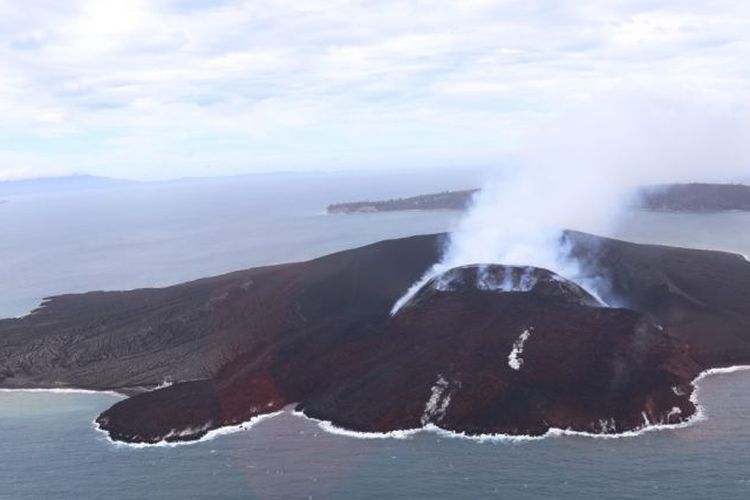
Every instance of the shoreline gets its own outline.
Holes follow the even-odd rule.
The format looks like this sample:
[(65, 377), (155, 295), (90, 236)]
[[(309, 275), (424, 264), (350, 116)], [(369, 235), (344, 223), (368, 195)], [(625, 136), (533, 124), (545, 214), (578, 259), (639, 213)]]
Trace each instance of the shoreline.
[(198, 444), (204, 442), (210, 441), (220, 436), (233, 434), (249, 430), (259, 423), (265, 420), (269, 420), (284, 413), (284, 410), (254, 416), (249, 420), (233, 425), (224, 426), (209, 430), (202, 436), (196, 440), (178, 441), (169, 441), (163, 440), (153, 443), (135, 443), (113, 440), (107, 431), (103, 430), (95, 418), (92, 422), (95, 431), (103, 435), (104, 439), (110, 444), (116, 448), (146, 449), (153, 448), (170, 448)]
[(0, 393), (12, 393), (16, 392), (39, 393), (70, 394), (87, 394), (91, 395), (96, 394), (108, 395), (122, 397), (128, 397), (128, 394), (114, 390), (101, 390), (77, 388), (4, 388), (0, 387)]
[(132, 386), (108, 389), (96, 389), (73, 387), (0, 387), (0, 393), (21, 392), (41, 393), (45, 392), (63, 394), (103, 394), (117, 396), (123, 398), (128, 398), (134, 395), (159, 389), (169, 386), (172, 383), (161, 383), (161, 384), (150, 386)]
[[(480, 443), (490, 442), (501, 443), (514, 443), (529, 442), (561, 437), (580, 437), (609, 440), (638, 437), (651, 432), (685, 429), (708, 419), (705, 409), (699, 402), (700, 389), (698, 385), (701, 381), (711, 376), (750, 371), (750, 365), (735, 365), (733, 366), (707, 369), (699, 373), (691, 383), (694, 389), (690, 399), (696, 408), (695, 413), (682, 422), (673, 424), (651, 423), (644, 419), (644, 425), (636, 429), (614, 434), (585, 432), (568, 429), (551, 428), (541, 435), (483, 434), (471, 435), (443, 429), (433, 424), (428, 424), (423, 427), (390, 431), (385, 433), (352, 431), (335, 425), (330, 421), (316, 419), (308, 416), (303, 412), (292, 409), (293, 403), (281, 410), (256, 416), (247, 421), (238, 424), (219, 427), (208, 431), (197, 440), (183, 441), (159, 441), (155, 443), (134, 443), (112, 440), (107, 431), (102, 430), (95, 419), (93, 423), (96, 431), (104, 435), (106, 440), (112, 445), (119, 448), (143, 449), (155, 447), (172, 447), (196, 444), (212, 440), (219, 436), (232, 434), (252, 429), (257, 424), (285, 413), (315, 423), (320, 429), (329, 434), (364, 440), (383, 439), (405, 440), (421, 433), (433, 433), (443, 437), (454, 439), (463, 439)], [(81, 390), (85, 393), (96, 393), (101, 391)], [(31, 391), (45, 391), (43, 388)]]

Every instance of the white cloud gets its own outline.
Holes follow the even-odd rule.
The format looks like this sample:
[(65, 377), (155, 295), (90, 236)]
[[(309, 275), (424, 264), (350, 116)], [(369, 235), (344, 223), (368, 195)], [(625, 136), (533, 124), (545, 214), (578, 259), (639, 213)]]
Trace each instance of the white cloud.
[(523, 146), (523, 132), (613, 89), (632, 88), (659, 93), (678, 86), (711, 102), (743, 102), (749, 95), (750, 5), (740, 0), (707, 3), (697, 0), (616, 1), (612, 0), (491, 0), (451, 1), (255, 0), (236, 2), (193, 0), (72, 0), (0, 1), (0, 114), (0, 172), (17, 172), (22, 161), (41, 171), (65, 169), (129, 177), (166, 177), (294, 168), (399, 167), (406, 162), (422, 165), (492, 161)]
[(64, 113), (61, 109), (48, 109), (40, 110), (36, 117), (37, 121), (41, 123), (46, 123), (53, 124), (62, 123), (64, 120)]

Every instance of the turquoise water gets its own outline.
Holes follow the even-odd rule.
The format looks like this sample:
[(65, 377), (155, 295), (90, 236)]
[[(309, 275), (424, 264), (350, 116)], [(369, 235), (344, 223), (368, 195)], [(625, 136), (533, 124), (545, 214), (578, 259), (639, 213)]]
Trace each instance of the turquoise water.
[[(750, 372), (712, 376), (701, 382), (701, 399), (710, 418), (687, 429), (649, 433), (639, 437), (607, 440), (565, 436), (524, 443), (491, 442), (481, 443), (423, 433), (406, 440), (365, 440), (324, 433), (315, 423), (287, 414), (260, 423), (249, 430), (200, 443), (172, 448), (134, 449), (110, 444), (91, 424), (96, 415), (119, 398), (112, 395), (0, 392), (0, 499), (282, 498), (547, 498), (750, 498)], [(23, 314), (49, 294), (94, 289), (118, 289), (162, 285), (254, 265), (308, 258), (386, 238), (449, 230), (459, 218), (454, 212), (414, 212), (349, 216), (326, 216), (322, 212), (328, 202), (411, 194), (456, 186), (456, 179), (347, 178), (294, 177), (146, 186), (108, 192), (12, 198), (0, 210), (0, 316)], [(631, 213), (612, 234), (632, 240), (722, 249), (750, 255), (750, 214), (735, 213), (702, 215)]]

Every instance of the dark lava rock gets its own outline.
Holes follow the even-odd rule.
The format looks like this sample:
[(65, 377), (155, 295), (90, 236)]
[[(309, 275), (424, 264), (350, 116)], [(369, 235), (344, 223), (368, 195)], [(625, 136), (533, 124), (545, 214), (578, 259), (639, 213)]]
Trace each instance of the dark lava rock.
[(541, 434), (551, 427), (610, 433), (638, 428), (647, 421), (676, 423), (693, 414), (691, 381), (701, 369), (750, 361), (750, 263), (732, 254), (626, 243), (568, 232), (569, 245), (592, 277), (606, 275), (611, 286), (597, 289), (599, 296), (620, 308), (602, 307), (582, 288), (542, 269), (481, 265), (455, 269), (429, 283), (395, 317), (389, 314), (392, 305), (439, 257), (442, 236), (423, 236), (383, 242), (305, 262), (253, 269), (161, 289), (91, 293), (53, 298), (29, 317), (0, 321), (0, 387), (76, 386), (103, 389), (157, 385), (168, 378), (178, 383), (121, 401), (100, 416), (97, 423), (117, 441), (194, 440), (214, 428), (239, 423), (293, 404), (306, 414), (349, 429), (380, 432), (432, 425), (465, 433)]
[[(527, 291), (503, 292), (465, 286), (441, 291), (431, 283), (376, 334), (362, 349), (371, 353), (367, 362), (341, 374), (331, 390), (302, 399), (299, 407), (309, 415), (359, 431), (382, 431), (418, 427), (429, 422), (448, 430), (470, 434), (498, 433), (539, 435), (554, 427), (592, 432), (618, 432), (643, 426), (645, 417), (651, 422), (677, 422), (693, 414), (694, 408), (688, 397), (690, 380), (700, 371), (689, 357), (687, 345), (672, 338), (639, 313), (627, 310), (596, 307), (578, 302), (589, 297), (576, 286), (556, 277), (545, 283), (561, 283), (561, 288), (535, 287)], [(461, 276), (472, 276), (479, 268), (461, 268)], [(551, 273), (536, 269), (539, 276), (552, 277)]]
[(703, 368), (720, 367), (750, 363), (750, 261), (738, 254), (654, 245), (643, 245), (571, 232), (565, 236), (572, 246), (574, 255), (583, 266), (590, 280), (600, 276), (599, 294), (605, 302), (636, 310), (650, 316), (668, 332), (690, 345), (691, 355)]
[[(691, 381), (700, 369), (689, 357), (687, 345), (672, 338), (639, 313), (623, 309), (601, 308), (582, 288), (543, 269), (472, 266), (455, 269), (425, 285), (412, 302), (393, 317), (385, 316), (353, 325), (326, 322), (308, 325), (306, 336), (280, 344), (266, 356), (242, 355), (225, 366), (211, 382), (182, 383), (118, 403), (99, 418), (100, 426), (117, 439), (143, 441), (192, 439), (219, 425), (235, 424), (292, 403), (307, 415), (351, 430), (373, 432), (414, 429), (431, 423), (448, 430), (470, 434), (499, 433), (541, 435), (552, 427), (599, 433), (621, 432), (655, 422), (678, 423), (696, 411), (689, 399)], [(487, 283), (508, 275), (524, 287), (505, 291)]]
[(212, 378), (220, 368), (242, 353), (262, 353), (277, 343), (284, 336), (304, 335), (308, 325), (326, 321), (344, 324), (366, 321), (373, 316), (385, 316), (395, 300), (437, 260), (443, 243), (441, 236), (421, 236), (381, 242), (364, 247), (328, 255), (311, 261), (249, 269), (169, 287), (118, 292), (93, 292), (48, 298), (41, 307), (26, 317), (0, 320), (0, 387), (80, 387), (94, 389), (136, 390), (160, 385), (164, 382)]

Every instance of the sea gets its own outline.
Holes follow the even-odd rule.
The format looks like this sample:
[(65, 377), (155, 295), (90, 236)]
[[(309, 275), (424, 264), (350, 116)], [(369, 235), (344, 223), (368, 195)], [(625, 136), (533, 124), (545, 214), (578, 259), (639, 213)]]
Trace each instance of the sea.
[[(432, 432), (421, 432), (402, 439), (343, 435), (288, 412), (194, 444), (138, 448), (110, 443), (92, 424), (97, 414), (123, 397), (118, 394), (32, 391), (0, 391), (0, 499), (372, 499), (395, 498), (424, 499), (582, 499), (699, 498), (750, 499), (750, 370), (709, 375), (698, 383), (698, 397), (705, 417), (685, 428), (646, 432), (637, 436), (608, 439), (563, 435), (537, 440), (473, 440)], [(46, 297), (63, 293), (161, 286), (253, 266), (307, 259), (384, 239), (452, 230), (461, 218), (453, 211), (326, 215), (325, 206), (333, 202), (394, 197), (477, 186), (483, 174), (445, 171), (436, 176), (418, 172), (387, 173), (283, 174), (119, 185), (103, 189), (5, 196), (0, 208), (0, 317), (24, 316)], [(750, 255), (750, 213), (685, 214), (632, 211), (608, 235), (635, 241), (723, 250)]]

